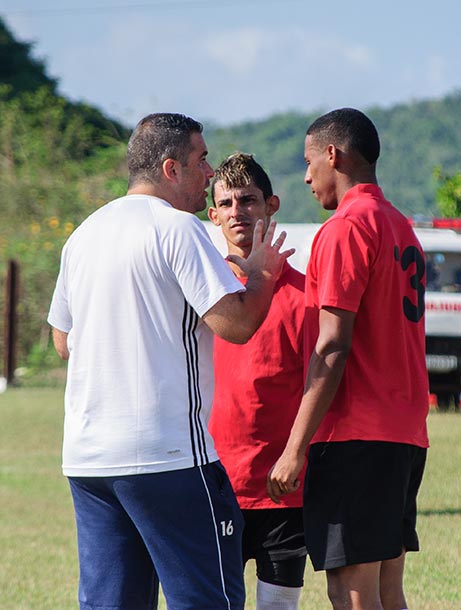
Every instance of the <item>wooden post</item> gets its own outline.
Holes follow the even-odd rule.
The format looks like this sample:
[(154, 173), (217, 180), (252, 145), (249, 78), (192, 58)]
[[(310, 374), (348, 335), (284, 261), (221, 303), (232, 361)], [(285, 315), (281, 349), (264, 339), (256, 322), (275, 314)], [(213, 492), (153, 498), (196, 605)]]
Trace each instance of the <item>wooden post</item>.
[(16, 368), (17, 336), (17, 308), (19, 289), (19, 266), (17, 262), (9, 259), (6, 283), (4, 334), (4, 353), (4, 376), (8, 385), (14, 381), (14, 372)]

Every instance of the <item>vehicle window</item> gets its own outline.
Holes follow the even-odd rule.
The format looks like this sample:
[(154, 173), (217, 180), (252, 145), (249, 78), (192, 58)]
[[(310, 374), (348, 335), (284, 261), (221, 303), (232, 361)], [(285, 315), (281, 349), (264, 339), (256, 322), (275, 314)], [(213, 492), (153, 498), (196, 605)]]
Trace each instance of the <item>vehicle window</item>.
[(448, 252), (426, 252), (426, 291), (449, 292), (461, 293), (461, 254)]

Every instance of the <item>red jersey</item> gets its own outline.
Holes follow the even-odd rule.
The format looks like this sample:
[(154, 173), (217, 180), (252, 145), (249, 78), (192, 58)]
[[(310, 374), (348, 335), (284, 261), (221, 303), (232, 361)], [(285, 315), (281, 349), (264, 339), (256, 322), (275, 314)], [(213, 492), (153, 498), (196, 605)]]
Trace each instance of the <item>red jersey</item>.
[(308, 360), (317, 342), (319, 309), (327, 306), (356, 312), (351, 350), (346, 363), (343, 377), (335, 397), (312, 442), (359, 440), (373, 440), (405, 443), (428, 447), (426, 420), (428, 409), (428, 380), (425, 359), (424, 303), (425, 261), (422, 249), (406, 218), (384, 198), (380, 188), (372, 184), (360, 184), (349, 190), (341, 201), (335, 213), (320, 229), (314, 240), (306, 278), (306, 297), (305, 352)]
[[(267, 474), (284, 449), (302, 398), (304, 383), (303, 327), (304, 323), (304, 275), (285, 264), (282, 274), (276, 285), (272, 302), (266, 319), (250, 340), (244, 345), (231, 344), (215, 336), (214, 360), (215, 370), (215, 392), (209, 428), (214, 439), (218, 454), (227, 471), (241, 508), (248, 509), (295, 507), (302, 507), (302, 490), (282, 496), (280, 505), (274, 504), (267, 494), (266, 487)], [(304, 481), (304, 471), (300, 475), (300, 480)]]

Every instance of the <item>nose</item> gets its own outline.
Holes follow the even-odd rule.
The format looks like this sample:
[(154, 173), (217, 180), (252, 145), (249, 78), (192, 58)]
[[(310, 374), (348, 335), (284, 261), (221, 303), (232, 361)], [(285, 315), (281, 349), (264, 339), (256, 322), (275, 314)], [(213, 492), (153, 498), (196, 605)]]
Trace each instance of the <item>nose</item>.
[(206, 174), (208, 179), (211, 179), (214, 175), (215, 172), (214, 171), (210, 164), (207, 162)]
[(234, 198), (233, 197), (231, 209), (231, 213), (232, 217), (237, 217), (240, 213), (240, 207), (241, 207), (238, 199)]
[(308, 167), (305, 174), (304, 181), (307, 184), (311, 184), (312, 180), (310, 173), (310, 167)]

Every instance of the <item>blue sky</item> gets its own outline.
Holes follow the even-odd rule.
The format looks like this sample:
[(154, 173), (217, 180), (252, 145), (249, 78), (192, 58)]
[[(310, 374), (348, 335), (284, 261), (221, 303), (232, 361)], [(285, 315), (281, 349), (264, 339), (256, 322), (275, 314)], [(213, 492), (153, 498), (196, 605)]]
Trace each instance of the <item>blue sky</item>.
[(74, 100), (85, 100), (131, 126), (148, 112), (165, 111), (183, 112), (209, 124), (229, 125), (248, 119), (261, 119), (284, 111), (321, 112), (345, 105), (365, 109), (375, 106), (388, 107), (399, 102), (440, 97), (461, 89), (461, 2), (457, 0), (390, 0), (378, 3), (371, 0), (315, 2), (308, 0), (122, 0), (0, 0), (0, 14), (18, 39), (35, 42), (35, 56), (46, 59), (49, 73), (60, 81), (60, 92)]

